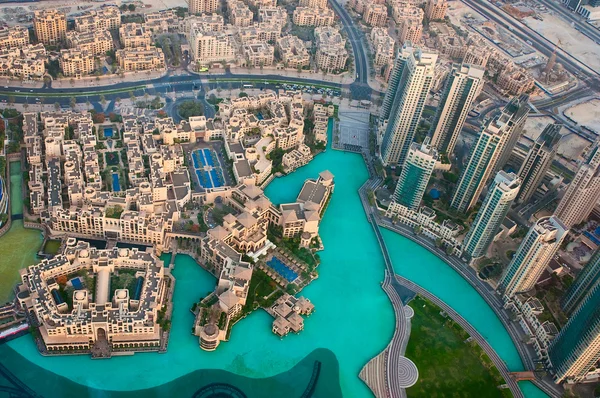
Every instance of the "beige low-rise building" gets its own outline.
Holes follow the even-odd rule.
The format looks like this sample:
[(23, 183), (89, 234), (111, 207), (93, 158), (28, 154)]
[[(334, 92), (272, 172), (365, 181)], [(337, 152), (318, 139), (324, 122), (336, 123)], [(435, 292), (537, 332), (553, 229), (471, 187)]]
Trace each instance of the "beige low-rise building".
[(514, 95), (519, 95), (528, 92), (534, 88), (535, 81), (531, 75), (530, 75), (524, 70), (516, 68), (508, 68), (499, 74), (497, 81), (497, 87), (509, 94)]
[(0, 26), (0, 49), (4, 49), (21, 48), (27, 46), (29, 43), (29, 33), (27, 29), (21, 26), (7, 27), (9, 26)]
[(265, 24), (276, 25), (282, 28), (287, 24), (287, 13), (284, 7), (261, 7), (258, 11), (258, 21)]
[(45, 66), (47, 60), (46, 49), (42, 43), (35, 45), (29, 44), (19, 48), (8, 48), (0, 49), (0, 76), (14, 77), (26, 80), (37, 79), (41, 79), (44, 75), (46, 71)]
[(107, 6), (101, 8), (85, 11), (82, 15), (75, 17), (75, 30), (79, 32), (88, 32), (110, 30), (117, 30), (121, 25), (121, 12), (117, 6)]
[(269, 66), (273, 64), (274, 58), (274, 47), (266, 43), (256, 43), (254, 44), (248, 44), (243, 46), (244, 54), (246, 58), (247, 64), (254, 67), (258, 67)]
[(229, 21), (233, 26), (242, 27), (247, 27), (251, 25), (254, 17), (253, 13), (250, 9), (246, 4), (239, 0), (226, 0), (226, 3), (229, 17)]
[(90, 52), (95, 56), (101, 56), (114, 48), (113, 40), (109, 31), (105, 30), (97, 30), (95, 31), (84, 31), (86, 32), (71, 31), (67, 32), (66, 37), (67, 45), (71, 48), (75, 48), (84, 51)]
[[(107, 358), (114, 352), (159, 351), (163, 342), (162, 326), (158, 321), (158, 313), (170, 299), (167, 279), (163, 262), (150, 250), (143, 252), (136, 249), (119, 248), (100, 250), (92, 247), (86, 242), (69, 239), (63, 252), (52, 259), (46, 259), (21, 271), (21, 282), (17, 298), (21, 306), (34, 314), (38, 322), (38, 332), (48, 354), (61, 354), (72, 350), (80, 352), (91, 352), (92, 357)], [(130, 275), (132, 287), (117, 288), (111, 298), (111, 275)], [(66, 290), (67, 284), (74, 286), (75, 278), (82, 289), (70, 289), (72, 297), (65, 301), (59, 292)]]
[(64, 49), (60, 51), (59, 64), (63, 74), (66, 77), (77, 77), (77, 78), (91, 74), (94, 70), (95, 66), (95, 59), (93, 53), (87, 50), (71, 49)]
[(143, 24), (135, 23), (128, 23), (122, 25), (119, 29), (119, 36), (121, 44), (124, 48), (147, 47), (153, 44), (151, 32), (147, 30)]
[(209, 14), (217, 12), (220, 8), (220, 0), (188, 0), (188, 6), (190, 14), (194, 15), (201, 14)]
[(444, 20), (445, 16), (448, 6), (448, 0), (427, 0), (425, 10), (425, 14), (429, 22), (430, 21), (439, 20)]
[(281, 35), (282, 26), (278, 24), (261, 23), (257, 23), (243, 29), (238, 30), (236, 35), (239, 39), (242, 45), (258, 43), (268, 43), (275, 42)]
[(399, 41), (402, 43), (409, 41), (413, 43), (417, 43), (421, 42), (424, 13), (422, 9), (416, 6), (411, 5), (407, 5), (404, 3), (396, 3), (393, 8), (393, 17), (398, 25), (399, 35)]
[(374, 64), (378, 69), (379, 74), (383, 66), (394, 62), (394, 51), (395, 43), (394, 39), (390, 36), (385, 28), (376, 27), (372, 29), (370, 37), (374, 55)]
[(136, 48), (118, 50), (116, 54), (117, 61), (121, 70), (126, 72), (135, 71), (144, 71), (161, 70), (165, 69), (165, 60), (163, 51), (159, 48), (150, 46), (145, 48), (140, 47)]
[(307, 68), (310, 64), (310, 54), (304, 42), (296, 36), (284, 36), (277, 40), (277, 46), (281, 59), (285, 66), (289, 68), (300, 69)]
[(300, 26), (316, 26), (314, 27), (330, 26), (334, 24), (335, 19), (335, 15), (333, 10), (324, 8), (325, 9), (318, 9), (306, 7), (298, 7), (294, 10), (293, 17), (293, 24)]
[(67, 28), (66, 18), (65, 14), (59, 11), (51, 9), (47, 9), (45, 10), (35, 11), (33, 21), (34, 30), (37, 40), (45, 45), (56, 45), (64, 40)]
[(363, 15), (363, 19), (365, 22), (367, 24), (374, 27), (380, 27), (387, 26), (387, 7), (383, 4), (370, 3), (367, 7)]
[(155, 12), (144, 14), (145, 28), (153, 34), (155, 35), (163, 33), (173, 32), (178, 30), (179, 20), (176, 14), (171, 8), (167, 10), (162, 10)]
[(228, 61), (232, 61), (236, 59), (236, 53), (235, 40), (231, 31), (206, 31), (198, 26), (194, 26), (188, 36), (188, 40), (194, 61), (200, 64), (205, 65), (213, 62)]
[(328, 8), (328, 1), (326, 0), (300, 0), (299, 2), (299, 6), (312, 8), (317, 9), (323, 9)]
[(306, 144), (301, 144), (296, 148), (291, 151), (284, 154), (282, 159), (282, 163), (283, 167), (285, 173), (290, 173), (299, 168), (307, 164), (311, 161), (313, 157), (310, 149)]
[(346, 68), (346, 64), (348, 57), (348, 53), (345, 47), (346, 42), (340, 34), (338, 29), (331, 27), (321, 27), (315, 29), (316, 45), (317, 43), (316, 61), (318, 68), (329, 73), (340, 71)]

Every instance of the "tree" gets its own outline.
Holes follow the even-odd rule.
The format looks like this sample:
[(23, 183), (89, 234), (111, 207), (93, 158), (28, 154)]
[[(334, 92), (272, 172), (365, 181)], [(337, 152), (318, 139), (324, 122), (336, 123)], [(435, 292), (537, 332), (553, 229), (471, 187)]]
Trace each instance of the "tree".
[(55, 102), (54, 105), (54, 107), (56, 111), (60, 110), (60, 104), (59, 102)]
[(104, 95), (102, 94), (100, 94), (99, 99), (100, 97), (100, 101), (104, 107), (105, 103), (106, 105), (106, 99)]
[(75, 97), (71, 97), (70, 100), (70, 107), (74, 109), (76, 106), (76, 104), (77, 102)]
[(449, 245), (446, 249), (446, 253), (448, 256), (452, 256), (454, 253), (454, 248), (450, 246)]
[(15, 97), (13, 96), (9, 96), (8, 99), (8, 103), (10, 104), (14, 104), (15, 102)]
[(133, 4), (129, 4), (127, 7), (130, 12), (132, 12), (136, 10), (136, 6)]

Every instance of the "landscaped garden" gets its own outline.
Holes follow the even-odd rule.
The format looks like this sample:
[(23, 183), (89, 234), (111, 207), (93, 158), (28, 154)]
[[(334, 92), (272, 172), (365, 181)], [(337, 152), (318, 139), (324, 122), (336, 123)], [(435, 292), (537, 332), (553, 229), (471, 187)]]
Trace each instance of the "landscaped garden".
[(120, 161), (118, 152), (106, 152), (105, 155), (106, 160), (106, 164), (109, 166), (114, 166), (118, 165)]
[(498, 386), (505, 384), (504, 379), (488, 357), (475, 341), (467, 341), (469, 335), (457, 324), (451, 318), (440, 315), (441, 309), (429, 301), (418, 296), (409, 304), (415, 311), (412, 323), (410, 338), (405, 355), (415, 363), (419, 371), (419, 380), (414, 386), (407, 389), (407, 395), (411, 398), (425, 397), (429, 398), (442, 397), (513, 397), (509, 389), (498, 390)]

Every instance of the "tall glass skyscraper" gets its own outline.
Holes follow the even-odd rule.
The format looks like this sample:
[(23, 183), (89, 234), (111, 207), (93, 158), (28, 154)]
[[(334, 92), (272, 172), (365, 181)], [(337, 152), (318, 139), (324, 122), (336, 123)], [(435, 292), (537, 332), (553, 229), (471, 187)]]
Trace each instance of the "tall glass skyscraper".
[(590, 370), (600, 359), (600, 283), (596, 283), (590, 291), (586, 294), (556, 338), (551, 342), (548, 352), (548, 359), (551, 370), (554, 375), (555, 382), (559, 383), (564, 381), (573, 382), (580, 382), (584, 380), (586, 375)]
[(454, 150), (457, 138), (462, 128), (474, 101), (480, 93), (484, 84), (484, 77), (485, 69), (481, 66), (465, 64), (454, 64), (445, 86), (444, 93), (438, 108), (434, 121), (431, 126), (430, 134), (432, 137), (431, 144), (437, 148), (440, 153), (444, 153), (450, 158)]
[(394, 193), (394, 200), (398, 203), (412, 210), (418, 210), (419, 206), (436, 163), (438, 156), (436, 149), (429, 145), (429, 140), (427, 137), (422, 144), (413, 143), (409, 151)]
[(540, 218), (531, 228), (521, 243), (502, 277), (498, 285), (498, 290), (502, 292), (504, 296), (509, 298), (518, 293), (529, 291), (534, 287), (543, 271), (553, 257), (568, 231), (560, 219), (555, 216)]
[[(400, 75), (396, 91), (390, 94), (390, 88), (384, 100), (384, 106), (389, 106), (391, 98), (388, 94), (393, 95), (393, 100), (381, 145), (381, 159), (385, 165), (403, 165), (415, 135), (433, 78), (437, 55), (412, 46), (411, 42), (405, 42), (396, 61), (399, 65), (395, 66), (394, 72)], [(382, 117), (389, 113), (388, 112), (385, 107), (382, 111)]]
[(492, 242), (503, 221), (519, 191), (520, 185), (520, 179), (513, 173), (507, 173), (501, 170), (496, 176), (489, 189), (486, 197), (470, 229), (465, 238), (463, 246), (465, 252), (473, 258), (484, 256), (489, 246)]
[(586, 265), (562, 298), (561, 305), (566, 314), (570, 313), (577, 307), (584, 297), (600, 279), (600, 249), (597, 249)]

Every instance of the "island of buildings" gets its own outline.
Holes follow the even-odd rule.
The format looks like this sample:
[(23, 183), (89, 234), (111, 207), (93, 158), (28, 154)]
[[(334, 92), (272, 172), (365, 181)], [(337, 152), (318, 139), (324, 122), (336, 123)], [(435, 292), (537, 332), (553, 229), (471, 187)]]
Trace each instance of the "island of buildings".
[[(89, 353), (98, 358), (138, 351), (166, 350), (172, 306), (173, 264), (164, 264), (157, 257), (166, 252), (188, 253), (218, 280), (214, 291), (192, 307), (196, 317), (193, 330), (204, 350), (215, 350), (220, 341), (228, 340), (233, 324), (253, 310), (262, 307), (274, 317), (273, 332), (280, 336), (303, 330), (302, 315), (309, 315), (314, 308), (307, 298), (293, 296), (317, 277), (318, 251), (323, 247), (318, 228), (335, 187), (333, 174), (325, 170), (305, 182), (295, 201), (274, 206), (262, 190), (277, 175), (291, 172), (310, 161), (314, 153), (305, 143), (305, 133), (327, 138), (328, 120), (334, 110), (302, 99), (300, 92), (288, 91), (221, 101), (216, 118), (192, 117), (176, 125), (171, 118), (125, 115), (117, 122), (94, 123), (90, 113), (65, 111), (23, 114), (23, 127), (28, 174), (29, 210), (45, 226), (47, 238), (62, 239), (61, 253), (23, 270), (17, 299), (38, 327), (38, 345), (43, 354)], [(274, 287), (265, 301), (256, 286), (265, 280)], [(314, 129), (305, 129), (305, 117), (315, 118)], [(95, 248), (96, 241), (107, 242), (107, 248)]]

